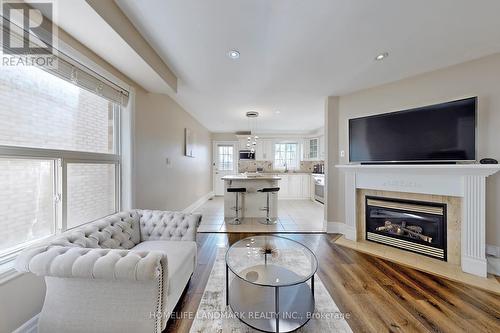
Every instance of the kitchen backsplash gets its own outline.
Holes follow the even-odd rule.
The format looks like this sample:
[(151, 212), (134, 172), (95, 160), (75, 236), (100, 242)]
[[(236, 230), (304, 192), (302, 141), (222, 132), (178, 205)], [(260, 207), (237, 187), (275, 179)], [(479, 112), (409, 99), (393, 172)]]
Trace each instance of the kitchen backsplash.
[(312, 173), (313, 171), (314, 165), (320, 164), (324, 164), (324, 161), (301, 161), (300, 164), (300, 171), (303, 172), (308, 172)]
[[(259, 161), (243, 160), (239, 160), (238, 163), (238, 169), (240, 173), (249, 172), (257, 172), (257, 168), (262, 168), (262, 172), (275, 172), (273, 165), (273, 161)], [(324, 161), (300, 161), (300, 169), (297, 171), (303, 172), (312, 173), (314, 165), (319, 164), (324, 164)]]
[(271, 161), (262, 161), (244, 160), (240, 160), (238, 163), (238, 169), (240, 173), (249, 172), (256, 172), (258, 167), (259, 168), (263, 168), (262, 172), (273, 172), (273, 162)]

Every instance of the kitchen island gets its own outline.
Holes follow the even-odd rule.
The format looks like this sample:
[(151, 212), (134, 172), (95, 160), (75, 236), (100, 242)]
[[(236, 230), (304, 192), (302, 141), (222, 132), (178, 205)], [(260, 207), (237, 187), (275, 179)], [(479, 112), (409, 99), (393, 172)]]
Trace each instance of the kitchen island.
[[(236, 214), (234, 210), (236, 202), (236, 197), (235, 193), (228, 193), (227, 188), (246, 188), (246, 192), (240, 196), (239, 205), (242, 209), (239, 216), (243, 219), (243, 224), (245, 218), (252, 218), (265, 219), (266, 211), (262, 209), (266, 206), (267, 194), (257, 191), (263, 188), (278, 187), (281, 177), (273, 175), (257, 175), (240, 174), (238, 175), (230, 175), (222, 177), (224, 181), (224, 215), (226, 220), (234, 219)], [(270, 217), (276, 220), (278, 213), (278, 197), (276, 193), (270, 193)]]

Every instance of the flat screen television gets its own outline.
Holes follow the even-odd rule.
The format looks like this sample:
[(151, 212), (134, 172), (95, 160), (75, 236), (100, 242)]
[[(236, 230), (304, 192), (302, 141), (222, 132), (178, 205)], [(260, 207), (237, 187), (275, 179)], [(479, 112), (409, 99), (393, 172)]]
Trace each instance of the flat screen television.
[(476, 119), (477, 97), (465, 99), (407, 110), (353, 119), (349, 119), (349, 156), (350, 162), (372, 163), (392, 163), (396, 162), (405, 163), (427, 163), (469, 161), (476, 161)]

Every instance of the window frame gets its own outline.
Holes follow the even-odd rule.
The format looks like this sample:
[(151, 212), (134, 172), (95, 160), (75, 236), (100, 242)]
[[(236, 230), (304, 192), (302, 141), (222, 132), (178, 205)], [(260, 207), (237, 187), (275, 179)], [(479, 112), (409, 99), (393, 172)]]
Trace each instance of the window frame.
[[(217, 163), (217, 169), (220, 171), (225, 171), (229, 172), (235, 170), (235, 148), (234, 144), (218, 144), (216, 145), (217, 149), (217, 155), (218, 159), (216, 163)], [(222, 156), (231, 156), (231, 164), (232, 168), (230, 169), (221, 169), (221, 162), (220, 157)], [(220, 154), (220, 150), (218, 150), (222, 147), (226, 148), (230, 148), (232, 150), (231, 154)]]
[[(79, 151), (26, 147), (0, 145), (0, 157), (4, 158), (21, 159), (45, 159), (54, 161), (54, 173), (53, 177), (55, 194), (54, 201), (54, 233), (50, 235), (25, 242), (19, 244), (0, 251), (0, 267), (12, 262), (22, 250), (37, 243), (42, 242), (57, 236), (64, 232), (92, 222), (92, 220), (71, 228), (67, 229), (67, 165), (72, 163), (111, 164), (115, 164), (115, 213), (121, 211), (122, 201), (122, 195), (121, 190), (122, 186), (121, 167), (122, 163), (121, 146), (121, 111), (122, 107), (115, 102), (110, 101), (113, 106), (113, 153), (102, 153)], [(0, 269), (0, 278), (2, 273)]]
[(285, 154), (284, 160), (285, 162), (289, 159), (287, 157), (288, 153), (287, 146), (290, 145), (295, 145), (296, 148), (295, 153), (296, 154), (295, 158), (294, 165), (288, 165), (288, 162), (287, 165), (287, 170), (295, 170), (299, 169), (300, 165), (300, 158), (299, 153), (300, 146), (298, 142), (294, 141), (283, 141), (279, 142), (275, 142), (274, 145), (273, 154), (274, 152), (274, 158), (273, 162), (274, 164), (274, 168), (278, 170), (283, 170), (286, 168), (282, 165), (276, 165), (278, 153), (277, 155), (276, 150), (276, 146), (279, 145), (285, 145), (284, 155)]

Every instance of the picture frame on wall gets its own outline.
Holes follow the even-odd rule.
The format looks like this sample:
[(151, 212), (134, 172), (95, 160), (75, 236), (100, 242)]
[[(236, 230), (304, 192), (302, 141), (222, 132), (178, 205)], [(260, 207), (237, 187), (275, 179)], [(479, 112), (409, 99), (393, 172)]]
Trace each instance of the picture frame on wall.
[(195, 156), (195, 135), (190, 128), (185, 128), (185, 156), (194, 158)]

